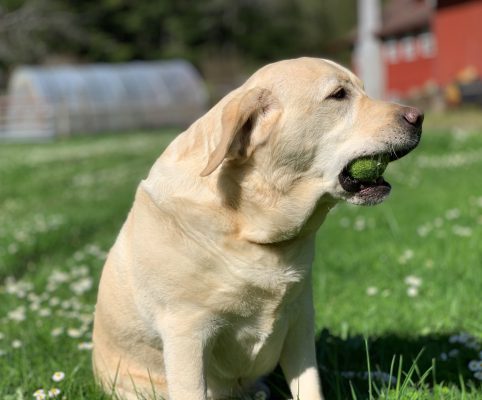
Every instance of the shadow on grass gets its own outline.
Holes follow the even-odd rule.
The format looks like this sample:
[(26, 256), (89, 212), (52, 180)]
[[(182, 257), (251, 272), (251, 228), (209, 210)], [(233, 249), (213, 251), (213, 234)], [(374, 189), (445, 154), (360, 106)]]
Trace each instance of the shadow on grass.
[[(429, 371), (423, 385), (429, 388), (436, 384), (452, 385), (460, 387), (462, 381), (466, 386), (469, 382), (476, 387), (482, 387), (481, 382), (474, 378), (474, 372), (468, 368), (470, 361), (479, 359), (480, 343), (466, 334), (454, 334), (405, 337), (395, 334), (386, 334), (382, 336), (368, 338), (368, 346), (372, 386), (380, 388), (395, 387), (399, 370), (401, 374), (400, 383), (404, 382), (415, 361), (416, 367), (411, 378), (416, 386), (423, 374)], [(327, 399), (352, 399), (354, 393), (357, 400), (369, 399), (369, 379), (365, 340), (363, 336), (356, 336), (341, 338), (333, 335), (326, 329), (319, 333), (316, 345), (319, 366), (324, 394)], [(279, 367), (268, 379), (272, 392), (272, 400), (283, 400), (289, 398), (289, 390)]]

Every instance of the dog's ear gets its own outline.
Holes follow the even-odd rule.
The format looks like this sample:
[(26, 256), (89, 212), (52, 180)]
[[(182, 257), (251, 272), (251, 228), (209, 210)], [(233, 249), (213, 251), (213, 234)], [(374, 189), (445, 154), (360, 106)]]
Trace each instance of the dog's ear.
[(281, 108), (278, 102), (269, 90), (261, 88), (254, 88), (245, 92), (238, 94), (225, 105), (222, 111), (221, 130), (220, 141), (210, 155), (208, 162), (200, 176), (204, 177), (212, 173), (228, 156), (232, 159), (246, 159), (251, 155), (255, 148), (266, 141), (281, 113)]

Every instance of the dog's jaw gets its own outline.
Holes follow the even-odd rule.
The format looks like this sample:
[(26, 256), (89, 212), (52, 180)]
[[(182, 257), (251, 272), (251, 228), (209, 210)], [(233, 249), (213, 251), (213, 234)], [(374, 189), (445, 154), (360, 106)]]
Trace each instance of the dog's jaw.
[[(226, 189), (232, 191), (233, 185), (239, 187), (236, 191), (239, 197), (236, 205), (237, 223), (240, 238), (250, 242), (262, 244), (273, 244), (305, 237), (316, 232), (323, 222), (331, 208), (333, 208), (337, 201), (334, 197), (328, 194), (325, 187), (321, 184), (320, 180), (312, 179), (300, 180), (293, 183), (288, 193), (280, 194), (276, 186), (268, 182), (255, 170), (241, 174), (242, 180), (236, 183), (230, 182)], [(218, 189), (222, 192), (224, 188), (218, 184)], [(232, 177), (232, 173), (227, 173)], [(249, 174), (249, 179), (245, 178)]]

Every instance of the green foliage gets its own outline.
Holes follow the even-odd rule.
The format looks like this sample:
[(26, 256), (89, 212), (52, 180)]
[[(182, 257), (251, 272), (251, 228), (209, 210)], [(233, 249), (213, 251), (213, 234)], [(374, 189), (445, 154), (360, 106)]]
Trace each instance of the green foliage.
[[(42, 62), (56, 55), (66, 55), (70, 57), (92, 61), (116, 62), (137, 59), (156, 59), (162, 57), (182, 57), (197, 62), (214, 53), (221, 57), (227, 54), (238, 54), (244, 58), (258, 62), (302, 55), (327, 53), (334, 38), (344, 34), (354, 25), (356, 9), (354, 0), (326, 0), (321, 2), (316, 0), (284, 0), (270, 1), (256, 0), (248, 1), (206, 0), (202, 1), (182, 0), (139, 0), (134, 2), (125, 0), (86, 0), (78, 1), (56, 0), (7, 0), (0, 10), (0, 20), (8, 14), (17, 12), (20, 19), (18, 29), (30, 38), (32, 50), (41, 45), (45, 50), (27, 61)], [(49, 31), (48, 16), (61, 13), (64, 19), (68, 19), (69, 23), (61, 29), (53, 30), (51, 35), (39, 38), (35, 33)], [(36, 26), (32, 33), (21, 23), (30, 21), (21, 10), (32, 9), (35, 4), (34, 12), (27, 14), (38, 22), (46, 21), (45, 26)], [(24, 63), (26, 55), (15, 53), (19, 59), (0, 60), (8, 64)], [(10, 36), (0, 30), (0, 37), (8, 41)]]

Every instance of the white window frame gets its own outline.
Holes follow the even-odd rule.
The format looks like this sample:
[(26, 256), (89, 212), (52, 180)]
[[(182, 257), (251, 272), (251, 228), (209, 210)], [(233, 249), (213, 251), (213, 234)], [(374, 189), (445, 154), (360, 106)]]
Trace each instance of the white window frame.
[(389, 63), (394, 64), (398, 62), (399, 60), (399, 56), (398, 41), (395, 39), (390, 39), (385, 42), (385, 56)]
[(435, 35), (431, 32), (425, 32), (418, 35), (418, 45), (420, 53), (423, 58), (431, 58), (435, 56), (437, 51), (436, 44)]
[(410, 62), (416, 60), (417, 56), (416, 44), (415, 37), (413, 36), (405, 36), (407, 37), (403, 37), (400, 41), (401, 47), (401, 52), (404, 60)]

